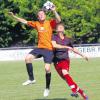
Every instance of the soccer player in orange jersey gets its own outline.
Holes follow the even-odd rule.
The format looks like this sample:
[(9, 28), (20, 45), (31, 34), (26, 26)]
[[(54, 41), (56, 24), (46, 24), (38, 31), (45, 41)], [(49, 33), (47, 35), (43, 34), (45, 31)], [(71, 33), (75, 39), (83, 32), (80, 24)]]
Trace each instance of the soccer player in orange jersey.
[(69, 57), (68, 50), (71, 50), (75, 53), (83, 57), (84, 58), (86, 59), (84, 60), (88, 60), (88, 58), (84, 55), (80, 53), (74, 48), (72, 44), (71, 39), (65, 36), (64, 35), (64, 25), (61, 23), (57, 25), (57, 30), (56, 28), (57, 34), (55, 35), (53, 35), (52, 40), (52, 44), (55, 49), (54, 52), (54, 60), (53, 60), (55, 68), (58, 73), (61, 77), (61, 78), (65, 80), (69, 87), (71, 88), (72, 92), (71, 96), (76, 97), (78, 97), (78, 94), (76, 93), (80, 93), (84, 100), (88, 100), (88, 97), (80, 87), (79, 89), (79, 87), (73, 80), (69, 73), (70, 65), (70, 61)]
[(46, 20), (46, 15), (44, 11), (42, 10), (38, 11), (37, 15), (38, 17), (38, 21), (28, 21), (22, 18), (20, 18), (16, 16), (11, 12), (9, 12), (9, 16), (10, 15), (18, 21), (28, 25), (36, 29), (38, 34), (38, 47), (33, 50), (27, 55), (25, 59), (26, 65), (27, 70), (29, 78), (26, 82), (23, 83), (23, 85), (26, 85), (31, 84), (36, 82), (35, 78), (34, 77), (33, 71), (32, 60), (36, 58), (43, 57), (45, 63), (45, 67), (46, 75), (45, 74), (46, 80), (46, 87), (44, 91), (44, 95), (43, 93), (44, 97), (45, 97), (49, 95), (50, 87), (51, 76), (50, 65), (52, 63), (53, 55), (53, 49), (51, 41), (53, 30), (56, 26), (56, 24), (60, 22), (61, 20), (61, 19), (57, 12), (56, 13), (56, 9), (54, 5), (51, 9), (53, 12), (56, 18), (57, 19)]

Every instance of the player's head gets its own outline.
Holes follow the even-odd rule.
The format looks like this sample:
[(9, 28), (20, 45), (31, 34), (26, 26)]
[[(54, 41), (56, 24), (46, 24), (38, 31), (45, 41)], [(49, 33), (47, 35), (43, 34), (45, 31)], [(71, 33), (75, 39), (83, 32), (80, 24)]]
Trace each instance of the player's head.
[(45, 21), (46, 17), (46, 15), (44, 11), (43, 10), (39, 10), (37, 14), (38, 18), (38, 20), (42, 22)]
[(65, 27), (64, 29), (64, 24), (62, 23), (58, 23), (56, 27), (56, 32), (59, 33), (64, 33)]

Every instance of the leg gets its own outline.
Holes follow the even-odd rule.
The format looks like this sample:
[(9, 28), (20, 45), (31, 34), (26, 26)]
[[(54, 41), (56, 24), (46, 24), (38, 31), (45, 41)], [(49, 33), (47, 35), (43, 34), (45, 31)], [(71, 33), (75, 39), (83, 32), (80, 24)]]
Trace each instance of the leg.
[(69, 65), (70, 61), (68, 60), (61, 60), (63, 61), (55, 62), (54, 65), (56, 70), (60, 77), (64, 80), (65, 80), (65, 78), (62, 72), (62, 69), (67, 69), (65, 70), (69, 71)]
[(28, 85), (36, 82), (36, 80), (34, 80), (34, 76), (33, 71), (32, 60), (36, 57), (34, 55), (30, 54), (28, 54), (25, 59), (27, 72), (29, 77), (29, 80), (28, 80), (22, 84), (24, 85)]
[(38, 48), (36, 48), (30, 52), (26, 57), (25, 59), (27, 71), (28, 72), (29, 80), (23, 83), (23, 85), (27, 85), (33, 83), (35, 83), (37, 81), (35, 80), (34, 79), (33, 69), (32, 62), (33, 59), (41, 57), (40, 52), (41, 54), (41, 50)]
[(49, 50), (45, 50), (43, 54), (45, 65), (45, 69), (46, 73), (45, 78), (46, 76), (46, 88), (43, 95), (45, 96), (43, 97), (47, 97), (49, 94), (50, 89), (51, 77), (50, 65), (51, 65), (53, 57), (53, 52)]
[(49, 94), (50, 89), (51, 77), (50, 64), (46, 63), (45, 66), (46, 75), (45, 73), (46, 81), (46, 89), (44, 91), (44, 95), (43, 93), (44, 97), (47, 97)]
[[(61, 61), (54, 65), (57, 65), (55, 67), (57, 71), (60, 75), (63, 79), (64, 78), (71, 89), (74, 94), (72, 96), (78, 97), (76, 96), (79, 96), (75, 93), (79, 92), (84, 99), (87, 100), (89, 99), (85, 99), (88, 97), (84, 94), (83, 90), (81, 90), (73, 80), (69, 74), (69, 70), (70, 66), (69, 67), (70, 61), (68, 60), (63, 60)], [(59, 73), (59, 68), (61, 70)]]
[(50, 64), (47, 64), (46, 62), (45, 66), (46, 76), (45, 75), (46, 79), (46, 88), (49, 89), (50, 87), (51, 77)]
[(34, 80), (33, 70), (32, 61), (34, 58), (35, 60), (35, 56), (31, 55), (33, 54), (28, 54), (25, 59), (27, 71), (29, 76), (29, 80)]
[(58, 66), (58, 64), (54, 64), (56, 70), (60, 77), (64, 80), (65, 80), (64, 76), (63, 76), (61, 67)]
[(83, 91), (83, 90), (78, 87), (78, 86), (73, 80), (69, 74), (67, 70), (63, 69), (62, 68), (62, 72), (64, 76), (67, 83), (71, 89), (73, 93), (73, 94), (70, 95), (73, 96), (77, 97), (78, 95), (75, 93), (79, 92), (84, 99), (87, 100), (88, 100), (87, 96), (86, 95)]
[(71, 89), (73, 93), (76, 93), (78, 88), (76, 84), (73, 80), (69, 74), (69, 73), (66, 69), (62, 69), (62, 72), (65, 79), (67, 83)]

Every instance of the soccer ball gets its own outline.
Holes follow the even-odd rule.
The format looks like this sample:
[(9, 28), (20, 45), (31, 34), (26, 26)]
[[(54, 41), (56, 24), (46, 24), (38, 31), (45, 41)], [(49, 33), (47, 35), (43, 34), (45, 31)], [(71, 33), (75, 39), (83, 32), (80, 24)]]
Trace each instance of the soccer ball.
[(46, 11), (50, 11), (51, 9), (54, 5), (52, 2), (48, 1), (45, 3), (44, 2), (43, 9)]

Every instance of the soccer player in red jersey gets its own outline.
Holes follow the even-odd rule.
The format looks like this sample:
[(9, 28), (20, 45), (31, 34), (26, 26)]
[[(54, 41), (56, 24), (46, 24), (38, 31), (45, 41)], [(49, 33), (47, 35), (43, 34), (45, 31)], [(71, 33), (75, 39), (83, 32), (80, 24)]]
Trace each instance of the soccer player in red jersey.
[(52, 63), (53, 55), (53, 49), (51, 41), (52, 37), (52, 35), (53, 31), (56, 26), (56, 24), (60, 22), (61, 21), (60, 17), (56, 11), (56, 9), (54, 5), (51, 9), (53, 12), (56, 18), (57, 19), (46, 20), (46, 15), (44, 11), (42, 10), (38, 11), (37, 15), (38, 19), (38, 21), (28, 21), (22, 18), (20, 18), (16, 16), (11, 12), (9, 12), (10, 15), (18, 21), (28, 25), (36, 29), (38, 33), (38, 48), (36, 48), (29, 53), (26, 57), (25, 59), (26, 65), (27, 70), (29, 78), (26, 82), (23, 83), (23, 85), (28, 85), (34, 83), (35, 83), (36, 80), (34, 79), (33, 68), (32, 64), (32, 60), (36, 58), (43, 57), (45, 63), (45, 67), (46, 75), (45, 74), (46, 80), (46, 87), (44, 91), (44, 95), (43, 93), (44, 97), (45, 97), (49, 95), (50, 85), (51, 77), (50, 64)]
[(64, 35), (64, 25), (61, 23), (58, 24), (56, 29), (57, 33), (56, 35), (53, 35), (52, 40), (52, 44), (55, 49), (54, 52), (54, 60), (53, 60), (55, 68), (58, 73), (61, 77), (62, 78), (64, 79), (70, 88), (71, 88), (72, 92), (71, 96), (76, 97), (78, 97), (78, 93), (80, 93), (84, 100), (88, 100), (88, 96), (85, 94), (83, 90), (78, 87), (78, 86), (73, 80), (69, 73), (70, 65), (70, 61), (68, 53), (68, 50), (71, 50), (75, 53), (81, 56), (87, 60), (88, 60), (88, 58), (82, 54), (80, 53), (73, 47), (71, 39), (65, 36)]

